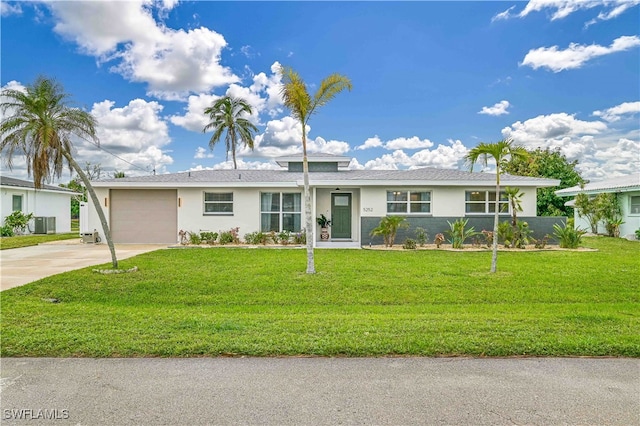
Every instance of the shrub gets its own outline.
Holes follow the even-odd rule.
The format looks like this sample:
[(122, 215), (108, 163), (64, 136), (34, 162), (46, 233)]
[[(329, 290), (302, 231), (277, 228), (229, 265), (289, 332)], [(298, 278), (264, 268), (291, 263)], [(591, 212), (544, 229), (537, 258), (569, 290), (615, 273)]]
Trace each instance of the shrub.
[(544, 249), (546, 246), (550, 237), (547, 233), (542, 239), (535, 240), (537, 239), (532, 238), (532, 240), (536, 249)]
[(256, 231), (256, 232), (249, 233), (245, 235), (245, 242), (249, 244), (256, 244), (254, 245), (260, 244), (265, 245), (268, 243), (269, 239), (269, 234), (260, 231)]
[(445, 238), (443, 234), (442, 233), (438, 233), (434, 238), (434, 244), (438, 247), (436, 248), (440, 248), (441, 244), (445, 241)]
[(8, 225), (2, 225), (4, 226), (0, 227), (0, 233), (2, 237), (10, 237), (14, 235), (13, 228)]
[(484, 241), (487, 247), (492, 246), (493, 242), (494, 234), (492, 231), (482, 230), (481, 233), (483, 235), (484, 239)]
[(378, 226), (371, 231), (370, 235), (375, 236), (379, 235), (383, 236), (383, 240), (386, 247), (392, 247), (394, 243), (396, 235), (398, 230), (402, 228), (408, 228), (409, 226), (404, 217), (398, 216), (387, 216), (382, 218)]
[(635, 232), (636, 239), (639, 240), (640, 240), (640, 229), (637, 229)]
[(28, 225), (28, 223), (33, 217), (33, 213), (25, 214), (20, 211), (13, 211), (10, 215), (6, 216), (5, 219), (4, 226), (8, 226), (12, 230), (14, 234), (23, 234)]
[(293, 243), (298, 245), (302, 245), (306, 244), (306, 233), (303, 231), (301, 231), (294, 234), (293, 235)]
[(425, 245), (428, 239), (428, 235), (425, 229), (421, 227), (417, 227), (415, 231), (416, 237), (416, 242), (422, 247)]
[(277, 234), (277, 237), (281, 245), (288, 245), (290, 241), (291, 236), (291, 232), (287, 230), (284, 230)]
[(218, 237), (218, 233), (205, 231), (200, 233), (200, 237), (202, 241), (203, 242), (207, 244), (213, 245), (217, 239)]
[(219, 237), (219, 244), (224, 245), (229, 244), (234, 242), (234, 238), (232, 233), (229, 231), (223, 231), (225, 232), (220, 232)]
[(189, 232), (189, 244), (198, 245), (202, 242), (200, 235), (194, 232)]
[(575, 229), (566, 225), (562, 227), (557, 224), (553, 224), (554, 231), (554, 235), (558, 238), (559, 242), (559, 246), (562, 248), (576, 248), (580, 245), (582, 236), (587, 232), (579, 228)]
[(474, 227), (466, 228), (468, 223), (468, 219), (462, 219), (462, 218), (452, 222), (454, 223), (449, 222), (450, 230), (446, 232), (449, 234), (451, 243), (453, 248), (460, 249), (464, 249), (464, 243), (466, 239), (471, 238), (477, 234), (474, 229)]
[(417, 247), (416, 241), (412, 239), (406, 239), (404, 243), (403, 244), (403, 249), (411, 250), (415, 250)]

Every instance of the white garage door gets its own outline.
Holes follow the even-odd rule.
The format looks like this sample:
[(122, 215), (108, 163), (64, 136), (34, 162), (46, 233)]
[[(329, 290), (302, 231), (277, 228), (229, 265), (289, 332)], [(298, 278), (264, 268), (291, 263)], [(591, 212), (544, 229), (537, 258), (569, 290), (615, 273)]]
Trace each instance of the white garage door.
[(110, 191), (110, 225), (114, 243), (165, 243), (169, 244), (177, 242), (177, 190), (131, 190), (119, 189)]

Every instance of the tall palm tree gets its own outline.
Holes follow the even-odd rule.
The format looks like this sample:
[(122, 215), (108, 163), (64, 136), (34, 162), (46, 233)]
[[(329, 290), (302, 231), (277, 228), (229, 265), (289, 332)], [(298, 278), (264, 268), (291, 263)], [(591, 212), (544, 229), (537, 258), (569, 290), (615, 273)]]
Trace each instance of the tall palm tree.
[(467, 153), (466, 159), (470, 164), (470, 171), (472, 171), (475, 164), (479, 159), (486, 168), (491, 157), (496, 163), (496, 189), (494, 219), (493, 242), (493, 249), (491, 267), (491, 272), (495, 273), (497, 269), (497, 255), (499, 215), (500, 211), (499, 205), (500, 199), (500, 177), (504, 166), (511, 158), (518, 159), (523, 159), (527, 157), (528, 153), (524, 148), (513, 145), (513, 140), (509, 139), (491, 143), (481, 143)]
[(226, 132), (225, 138), (227, 158), (230, 150), (232, 154), (234, 169), (237, 169), (236, 156), (237, 142), (241, 141), (247, 146), (253, 150), (254, 146), (253, 135), (259, 129), (245, 117), (249, 116), (253, 113), (253, 109), (244, 99), (225, 96), (215, 101), (212, 105), (204, 110), (211, 120), (203, 129), (203, 133), (213, 128), (214, 132), (209, 142), (210, 149), (213, 149), (215, 145), (221, 138), (222, 134)]
[(282, 67), (280, 70), (283, 80), (281, 92), (284, 104), (291, 112), (292, 117), (300, 122), (302, 133), (304, 190), (305, 204), (305, 225), (307, 236), (307, 274), (315, 273), (313, 244), (314, 240), (313, 223), (309, 185), (309, 171), (307, 154), (306, 131), (306, 126), (311, 116), (321, 107), (325, 105), (339, 93), (346, 89), (350, 91), (352, 87), (351, 82), (347, 77), (336, 73), (332, 74), (323, 80), (313, 97), (308, 93), (306, 85), (298, 73), (288, 67)]
[(28, 175), (33, 175), (35, 189), (41, 188), (45, 180), (54, 176), (61, 177), (65, 163), (78, 174), (90, 195), (101, 222), (102, 226), (111, 254), (113, 267), (117, 268), (118, 264), (114, 246), (104, 212), (89, 179), (72, 155), (73, 146), (71, 140), (72, 135), (100, 144), (96, 134), (96, 120), (90, 113), (69, 106), (69, 95), (64, 93), (62, 85), (53, 80), (45, 77), (38, 77), (34, 83), (26, 87), (25, 91), (6, 89), (1, 92), (3, 100), (0, 106), (2, 117), (0, 125), (0, 151), (3, 155), (7, 166), (11, 169), (14, 155), (25, 155)]

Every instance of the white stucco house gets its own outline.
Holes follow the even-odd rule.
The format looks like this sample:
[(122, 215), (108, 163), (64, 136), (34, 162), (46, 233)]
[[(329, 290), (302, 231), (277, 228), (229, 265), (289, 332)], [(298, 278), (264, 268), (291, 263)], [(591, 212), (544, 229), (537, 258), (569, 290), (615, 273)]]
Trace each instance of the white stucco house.
[[(25, 214), (33, 213), (36, 218), (56, 218), (47, 220), (37, 219), (46, 224), (44, 230), (39, 226), (38, 232), (51, 233), (63, 233), (71, 231), (71, 198), (79, 194), (71, 190), (51, 185), (45, 185), (40, 189), (35, 189), (33, 182), (4, 176), (0, 176), (1, 207), (1, 219), (3, 225), (5, 217), (17, 210), (21, 211)], [(35, 220), (31, 220), (27, 232), (36, 233)]]
[[(301, 231), (304, 227), (304, 207), (302, 157), (296, 156), (275, 159), (281, 170), (210, 170), (96, 181), (93, 185), (107, 217), (114, 241), (120, 243), (177, 243), (179, 231), (225, 231), (239, 226), (241, 236), (253, 231)], [(317, 247), (345, 247), (366, 245), (371, 241), (370, 232), (385, 215), (405, 215), (410, 223), (409, 235), (418, 226), (425, 228), (431, 237), (450, 228), (446, 222), (465, 217), (477, 230), (493, 228), (493, 213), (495, 206), (495, 174), (432, 168), (409, 170), (347, 170), (351, 158), (323, 154), (309, 155), (310, 181), (313, 218), (323, 214), (332, 220), (329, 241), (320, 241), (319, 228), (314, 222), (314, 242)], [(518, 186), (524, 193), (520, 218), (527, 221), (538, 237), (552, 232), (552, 224), (563, 222), (566, 218), (536, 217), (536, 188), (558, 186), (559, 180), (503, 175), (502, 186)], [(89, 228), (97, 230), (105, 241), (95, 208), (89, 207)], [(503, 214), (509, 218), (508, 208)]]
[[(622, 213), (622, 218), (624, 222), (620, 227), (620, 235), (625, 238), (634, 239), (636, 230), (640, 228), (640, 173), (629, 175), (586, 184), (583, 188), (576, 186), (556, 191), (556, 195), (564, 197), (569, 196), (575, 197), (579, 193), (584, 193), (590, 196), (594, 196), (601, 193), (611, 193), (616, 194)], [(580, 216), (576, 208), (575, 210), (575, 226), (582, 229), (591, 230), (591, 227), (587, 219)], [(605, 232), (604, 222), (599, 225), (599, 232)], [(573, 203), (574, 199), (568, 202)]]

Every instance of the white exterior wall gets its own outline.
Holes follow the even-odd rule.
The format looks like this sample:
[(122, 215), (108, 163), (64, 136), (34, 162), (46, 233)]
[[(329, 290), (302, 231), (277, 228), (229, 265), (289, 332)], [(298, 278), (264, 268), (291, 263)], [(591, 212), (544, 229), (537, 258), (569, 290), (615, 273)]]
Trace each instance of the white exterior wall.
[[(1, 193), (2, 197), (1, 209), (2, 213), (2, 223), (4, 223), (4, 218), (12, 213), (12, 195), (22, 195), (23, 199), (22, 204), (22, 213), (27, 214), (32, 213), (36, 216), (56, 217), (56, 233), (66, 233), (71, 231), (71, 198), (74, 194), (68, 194), (59, 192), (44, 190), (36, 190), (25, 188), (2, 187)], [(33, 221), (31, 221), (29, 226), (31, 231), (35, 231)]]
[[(91, 232), (94, 230), (98, 232), (101, 239), (106, 243), (106, 239), (97, 213), (92, 200), (88, 193), (87, 195), (89, 208), (88, 211), (88, 225), (86, 228)], [(108, 223), (110, 223), (109, 209), (108, 205), (110, 205), (109, 194), (109, 189), (105, 188), (98, 188), (94, 187), (97, 197), (100, 202)], [(79, 228), (83, 229), (85, 225), (81, 224)], [(107, 200), (107, 207), (105, 207), (105, 199)]]

